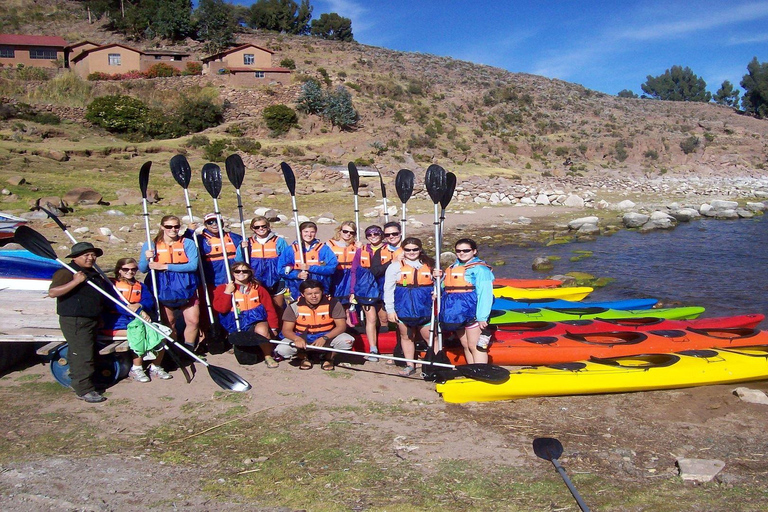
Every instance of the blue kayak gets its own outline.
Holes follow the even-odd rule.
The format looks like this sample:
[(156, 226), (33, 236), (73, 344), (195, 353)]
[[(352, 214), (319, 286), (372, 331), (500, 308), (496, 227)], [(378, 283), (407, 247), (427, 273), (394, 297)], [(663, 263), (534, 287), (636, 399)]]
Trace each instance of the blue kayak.
[(496, 298), (493, 303), (493, 310), (506, 310), (510, 311), (534, 308), (559, 309), (566, 309), (590, 307), (595, 307), (618, 310), (645, 310), (650, 309), (657, 304), (658, 299), (629, 299), (613, 301), (595, 302), (579, 302), (557, 299), (543, 299), (527, 301), (520, 301), (504, 298)]
[(0, 277), (30, 279), (51, 279), (53, 273), (61, 267), (58, 263), (49, 259), (38, 256), (26, 250), (6, 250), (4, 249), (0, 251)]

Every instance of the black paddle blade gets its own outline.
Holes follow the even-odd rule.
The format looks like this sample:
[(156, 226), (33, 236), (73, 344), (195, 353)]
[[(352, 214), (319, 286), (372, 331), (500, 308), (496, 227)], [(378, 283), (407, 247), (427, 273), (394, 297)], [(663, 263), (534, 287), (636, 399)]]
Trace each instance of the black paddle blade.
[(285, 182), (291, 196), (295, 196), (296, 185), (296, 181), (294, 173), (290, 165), (285, 162), (281, 162), (280, 166), (283, 173)]
[(50, 218), (64, 231), (68, 231), (66, 227), (60, 219), (53, 213), (45, 208), (41, 207), (40, 208), (41, 210), (45, 212), (48, 216)]
[(227, 175), (229, 180), (236, 189), (240, 189), (245, 177), (245, 166), (241, 157), (237, 154), (233, 154), (226, 158), (225, 165)]
[(443, 210), (446, 209), (452, 198), (454, 193), (457, 181), (456, 175), (449, 171), (446, 175), (446, 187), (445, 192), (441, 198), (440, 203)]
[(44, 257), (49, 259), (56, 260), (57, 256), (50, 243), (42, 234), (27, 226), (19, 226), (14, 233), (14, 238), (15, 242), (21, 245), (25, 249), (38, 256)]
[(533, 442), (533, 449), (536, 456), (545, 460), (552, 461), (557, 459), (563, 454), (563, 447), (559, 440), (552, 438), (535, 438)]
[(256, 346), (270, 343), (269, 339), (251, 330), (245, 331), (238, 331), (229, 334), (229, 343), (236, 346)]
[(502, 383), (507, 381), (510, 376), (509, 370), (500, 366), (489, 364), (474, 363), (476, 364), (457, 365), (456, 369), (461, 375), (465, 377), (490, 383)]
[(226, 340), (227, 336), (227, 332), (221, 325), (218, 321), (214, 321), (216, 322), (211, 323), (206, 331), (205, 338), (206, 342), (210, 340), (214, 343), (222, 343)]
[(238, 392), (244, 392), (250, 390), (252, 386), (244, 379), (235, 373), (228, 369), (211, 365), (208, 365), (209, 374), (213, 381), (223, 389)]
[(352, 189), (354, 194), (357, 195), (359, 188), (359, 174), (356, 166), (354, 162), (349, 162), (348, 165), (349, 176)]
[(170, 167), (172, 175), (178, 184), (184, 189), (188, 188), (191, 178), (191, 168), (185, 156), (177, 153), (170, 161)]
[(447, 188), (447, 181), (446, 172), (440, 165), (432, 164), (427, 169), (425, 177), (425, 183), (427, 191), (434, 204), (438, 204), (441, 200)]
[(400, 200), (404, 205), (411, 197), (413, 190), (415, 177), (413, 172), (407, 169), (401, 169), (396, 176), (395, 187), (396, 185), (396, 191)]
[(143, 164), (140, 170), (139, 175), (139, 185), (143, 200), (146, 199), (147, 193), (147, 189), (149, 181), (149, 175), (152, 162), (148, 161)]
[(213, 199), (217, 199), (220, 195), (222, 184), (222, 176), (220, 167), (213, 163), (208, 163), (203, 166), (202, 173), (202, 179), (204, 186)]
[(383, 178), (380, 172), (378, 172), (378, 175), (380, 179), (380, 184), (381, 188), (382, 198), (386, 199), (387, 197), (386, 188), (384, 183)]

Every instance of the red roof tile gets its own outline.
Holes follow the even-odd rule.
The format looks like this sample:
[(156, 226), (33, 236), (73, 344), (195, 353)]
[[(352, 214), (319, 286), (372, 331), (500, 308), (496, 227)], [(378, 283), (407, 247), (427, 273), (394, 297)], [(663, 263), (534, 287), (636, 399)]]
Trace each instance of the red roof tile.
[(0, 44), (5, 45), (30, 46), (60, 47), (63, 48), (68, 45), (67, 41), (60, 37), (56, 36), (25, 35), (21, 34), (0, 34)]

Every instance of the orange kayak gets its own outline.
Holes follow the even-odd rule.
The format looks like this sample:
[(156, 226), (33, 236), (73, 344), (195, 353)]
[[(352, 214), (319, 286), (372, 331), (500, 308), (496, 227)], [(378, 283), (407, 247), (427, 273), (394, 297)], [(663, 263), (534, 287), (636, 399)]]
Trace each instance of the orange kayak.
[[(557, 336), (534, 336), (498, 341), (491, 345), (488, 352), (489, 363), (500, 365), (546, 365), (566, 363), (597, 358), (611, 358), (653, 353), (660, 354), (683, 351), (716, 348), (729, 348), (760, 345), (768, 345), (768, 331), (743, 328), (726, 329), (722, 328), (706, 329), (681, 329), (638, 331), (622, 331), (575, 334), (571, 333)], [(446, 352), (452, 364), (467, 364), (462, 347), (450, 347)]]
[(515, 287), (516, 288), (554, 288), (562, 285), (563, 281), (552, 279), (540, 279), (496, 278), (494, 281), (494, 285)]

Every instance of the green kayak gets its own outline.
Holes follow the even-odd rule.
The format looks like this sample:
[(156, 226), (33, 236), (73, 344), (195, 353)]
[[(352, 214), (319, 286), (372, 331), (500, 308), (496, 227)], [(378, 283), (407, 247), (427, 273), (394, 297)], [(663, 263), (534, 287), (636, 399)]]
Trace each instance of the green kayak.
[(553, 310), (544, 308), (534, 308), (510, 311), (496, 310), (491, 311), (489, 323), (497, 325), (522, 322), (539, 321), (554, 322), (589, 319), (606, 319), (613, 320), (618, 319), (648, 317), (675, 320), (682, 320), (695, 319), (704, 312), (704, 307), (686, 307), (639, 310), (620, 310), (597, 307), (584, 307), (582, 308), (570, 308)]

